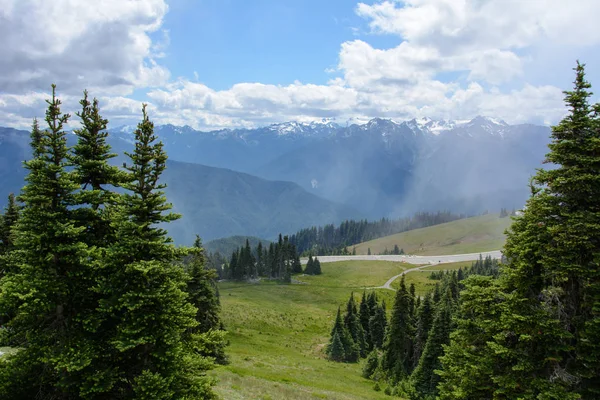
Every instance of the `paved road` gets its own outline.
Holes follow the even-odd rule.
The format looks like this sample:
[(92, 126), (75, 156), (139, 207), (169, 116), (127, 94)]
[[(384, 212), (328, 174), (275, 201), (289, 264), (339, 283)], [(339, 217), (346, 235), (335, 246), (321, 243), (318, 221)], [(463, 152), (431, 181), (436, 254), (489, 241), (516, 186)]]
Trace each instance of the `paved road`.
[[(322, 256), (318, 257), (319, 261), (323, 263), (354, 260), (373, 261), (381, 261), (404, 262), (418, 265), (448, 263), (464, 261), (474, 261), (479, 259), (480, 255), (484, 257), (489, 256), (493, 258), (501, 258), (501, 250), (495, 251), (453, 255), (425, 256), (397, 255), (370, 255), (342, 256)], [(307, 263), (307, 259), (302, 259), (301, 261), (302, 265)]]

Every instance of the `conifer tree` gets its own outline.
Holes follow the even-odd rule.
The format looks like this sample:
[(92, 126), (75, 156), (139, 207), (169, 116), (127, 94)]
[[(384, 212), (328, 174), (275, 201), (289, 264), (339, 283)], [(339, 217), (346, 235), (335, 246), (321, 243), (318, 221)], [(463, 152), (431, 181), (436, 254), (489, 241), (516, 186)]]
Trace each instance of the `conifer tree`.
[(429, 291), (426, 295), (417, 312), (417, 319), (414, 343), (414, 349), (413, 362), (414, 368), (418, 363), (427, 342), (429, 331), (433, 322), (433, 315), (434, 311), (431, 298), (431, 294)]
[(371, 311), (368, 304), (367, 299), (366, 292), (363, 293), (359, 307), (359, 317), (360, 323), (363, 329), (365, 340), (365, 344), (366, 350), (370, 351), (373, 346), (370, 333), (369, 326), (369, 320), (371, 316)]
[(372, 346), (373, 348), (382, 349), (385, 337), (386, 327), (386, 318), (385, 311), (382, 306), (375, 305), (373, 314), (369, 320), (369, 329)]
[(402, 276), (400, 288), (396, 293), (393, 309), (385, 339), (383, 346), (382, 368), (393, 381), (397, 382), (407, 377), (412, 371), (412, 367), (413, 345), (412, 341), (414, 332), (414, 328), (410, 310), (411, 304), (410, 295), (406, 288), (404, 276)]
[(328, 356), (330, 360), (338, 362), (343, 362), (346, 358), (343, 345), (339, 335), (338, 331), (334, 331), (332, 336), (331, 343), (328, 349)]
[(369, 354), (363, 368), (362, 375), (364, 378), (369, 379), (371, 378), (379, 366), (379, 358), (378, 354), (376, 350), (372, 350)]
[(80, 319), (88, 310), (82, 308), (82, 303), (87, 304), (88, 288), (81, 286), (89, 272), (80, 262), (88, 256), (87, 246), (80, 241), (83, 229), (75, 226), (70, 208), (74, 203), (74, 192), (78, 186), (75, 182), (73, 172), (67, 170), (68, 164), (65, 125), (70, 117), (60, 111), (61, 102), (56, 96), (56, 87), (52, 84), (52, 98), (48, 102), (45, 120), (48, 127), (45, 132), (41, 132), (35, 120), (31, 136), (34, 158), (24, 164), (29, 173), (20, 197), (23, 207), (19, 220), (13, 230), (17, 257), (11, 261), (19, 265), (9, 268), (15, 271), (2, 279), (2, 315), (11, 317), (3, 334), (3, 342), (17, 344), (21, 349), (16, 355), (7, 357), (0, 365), (0, 398), (11, 399), (43, 397), (48, 398), (77, 394), (76, 389), (71, 381), (72, 376), (87, 359), (86, 343), (81, 337), (84, 329)]
[(204, 251), (200, 237), (196, 234), (196, 239), (186, 266), (187, 278), (187, 288), (188, 300), (196, 309), (195, 319), (198, 324), (187, 331), (192, 334), (211, 332), (211, 340), (203, 350), (202, 355), (212, 357), (220, 364), (225, 364), (228, 360), (224, 350), (226, 344), (221, 334), (224, 328), (219, 315), (220, 307), (215, 280), (217, 275), (214, 270), (205, 269), (205, 264)]
[[(8, 197), (8, 204), (5, 208), (4, 213), (0, 215), (0, 279), (11, 270), (15, 270), (15, 268), (11, 268), (11, 264), (15, 264), (10, 262), (10, 253), (14, 248), (14, 242), (15, 238), (12, 231), (18, 221), (20, 209), (19, 205), (16, 202), (14, 194), (11, 193)], [(0, 325), (3, 323), (0, 315)]]
[(110, 160), (116, 156), (106, 141), (109, 133), (105, 131), (109, 121), (100, 116), (98, 100), (88, 101), (88, 92), (84, 90), (84, 96), (80, 103), (82, 110), (76, 114), (81, 120), (82, 128), (74, 130), (78, 140), (77, 144), (73, 148), (69, 158), (74, 169), (76, 181), (81, 186), (75, 197), (75, 203), (78, 207), (74, 211), (74, 218), (78, 220), (78, 224), (86, 227), (85, 242), (90, 246), (107, 247), (114, 238), (110, 224), (111, 220), (109, 213), (112, 208), (106, 206), (114, 204), (117, 194), (113, 192), (111, 188), (118, 186), (125, 176), (118, 168), (109, 164)]
[(304, 273), (307, 275), (314, 275), (314, 261), (311, 253), (309, 256), (305, 269)]
[(340, 308), (339, 307), (331, 334), (331, 339), (326, 351), (331, 360), (331, 354), (333, 350), (334, 340), (337, 335), (342, 345), (344, 354), (343, 361), (350, 362), (357, 362), (360, 356), (360, 350), (358, 345), (354, 342), (350, 333), (346, 327), (341, 316)]
[(452, 307), (453, 301), (451, 291), (447, 290), (441, 302), (436, 309), (431, 331), (428, 336), (426, 344), (417, 366), (411, 376), (411, 380), (414, 387), (421, 397), (430, 396), (435, 396), (437, 393), (437, 387), (440, 377), (434, 372), (440, 369), (441, 365), (439, 357), (443, 355), (443, 346), (448, 344), (450, 339)]
[(167, 157), (160, 142), (156, 142), (153, 124), (149, 119), (144, 105), (142, 109), (143, 117), (135, 132), (135, 151), (125, 154), (131, 159), (131, 165), (127, 165), (128, 179), (122, 186), (128, 191), (120, 196), (115, 214), (115, 242), (110, 246), (106, 259), (104, 279), (100, 280), (98, 289), (103, 297), (99, 309), (101, 317), (97, 323), (97, 331), (105, 336), (104, 353), (91, 362), (98, 373), (88, 384), (88, 393), (102, 394), (104, 398), (130, 399), (137, 398), (214, 398), (205, 371), (212, 366), (210, 361), (202, 356), (206, 334), (188, 335), (189, 330), (197, 326), (195, 307), (187, 301), (185, 272), (177, 262), (187, 251), (175, 249), (161, 224), (176, 220), (179, 216), (169, 212), (171, 206), (165, 199), (160, 177), (166, 166)]
[(367, 353), (367, 348), (365, 340), (365, 335), (359, 317), (356, 305), (354, 300), (353, 293), (352, 293), (347, 303), (346, 312), (344, 319), (344, 324), (346, 328), (350, 334), (354, 343), (358, 345), (360, 352), (360, 357), (365, 357)]
[(315, 257), (314, 262), (314, 275), (321, 275), (322, 273), (321, 266), (320, 262), (317, 257)]

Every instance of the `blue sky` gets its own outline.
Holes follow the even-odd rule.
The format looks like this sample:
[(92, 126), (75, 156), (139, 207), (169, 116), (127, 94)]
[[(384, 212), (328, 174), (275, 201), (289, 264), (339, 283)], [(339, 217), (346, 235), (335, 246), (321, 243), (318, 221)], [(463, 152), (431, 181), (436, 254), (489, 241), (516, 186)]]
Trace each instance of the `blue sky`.
[[(251, 1), (229, 0), (209, 0), (197, 2), (186, 0), (170, 2), (170, 9), (165, 19), (164, 28), (168, 30), (171, 42), (164, 63), (174, 75), (195, 79), (193, 72), (197, 72), (200, 81), (217, 90), (226, 89), (239, 82), (256, 82), (285, 85), (297, 81), (324, 84), (333, 77), (340, 74), (325, 71), (337, 67), (339, 47), (341, 43), (364, 35), (365, 21), (354, 13), (357, 2), (352, 0), (314, 0), (292, 1), (255, 0)], [(395, 37), (371, 35), (370, 41), (379, 47), (390, 47), (398, 44), (401, 40)]]
[(289, 120), (312, 121), (327, 118), (341, 123), (379, 117), (401, 120), (425, 116), (440, 119), (463, 119), (484, 115), (502, 118), (511, 123), (530, 122), (553, 124), (565, 113), (562, 90), (570, 88), (576, 58), (586, 62), (591, 83), (600, 84), (600, 27), (596, 20), (597, 0), (553, 0), (535, 1), (507, 0), (231, 0), (99, 0), (92, 2), (61, 0), (2, 0), (0, 11), (0, 53), (0, 125), (27, 127), (34, 116), (42, 116), (50, 83), (56, 82), (67, 111), (74, 112), (83, 88), (99, 98), (103, 111), (114, 125), (136, 123), (142, 101), (147, 102), (154, 121), (207, 129), (260, 126)]

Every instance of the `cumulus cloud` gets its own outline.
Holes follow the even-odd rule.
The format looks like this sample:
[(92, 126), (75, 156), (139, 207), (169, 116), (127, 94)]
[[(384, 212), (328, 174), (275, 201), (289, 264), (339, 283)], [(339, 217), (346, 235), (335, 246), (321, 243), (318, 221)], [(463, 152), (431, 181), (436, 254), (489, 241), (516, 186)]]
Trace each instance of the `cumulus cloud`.
[(160, 28), (168, 8), (164, 0), (104, 0), (100, 1), (38, 0), (1, 0), (0, 5), (0, 45), (0, 92), (21, 94), (27, 91), (47, 91), (49, 82), (56, 82), (65, 92), (80, 91), (82, 87), (87, 87), (97, 92), (118, 95), (129, 94), (135, 88), (162, 85), (169, 79), (169, 72), (155, 62), (153, 53), (161, 48), (153, 48), (149, 34)]
[[(0, 125), (28, 126), (33, 116), (42, 117), (50, 81), (58, 83), (66, 111), (74, 112), (83, 87), (100, 98), (103, 110), (114, 125), (133, 123), (139, 118), (141, 102), (130, 97), (134, 90), (143, 90), (149, 102), (149, 110), (156, 123), (170, 123), (204, 129), (257, 126), (290, 120), (308, 121), (331, 117), (339, 122), (376, 117), (402, 118), (423, 117), (464, 119), (480, 114), (500, 117), (511, 123), (535, 120), (553, 124), (564, 112), (561, 90), (550, 82), (527, 84), (527, 72), (536, 64), (531, 62), (539, 50), (560, 46), (590, 50), (600, 43), (600, 32), (594, 19), (597, 0), (562, 1), (480, 0), (385, 0), (370, 4), (358, 3), (355, 12), (365, 20), (366, 27), (357, 27), (357, 33), (370, 30), (370, 34), (340, 44), (338, 65), (323, 73), (339, 75), (325, 84), (295, 82), (285, 86), (242, 81), (225, 90), (216, 90), (201, 82), (201, 77), (172, 79), (168, 70), (160, 64), (169, 44), (169, 34), (162, 21), (168, 9), (164, 0), (104, 0), (92, 2), (61, 0), (0, 0), (0, 53)], [(368, 40), (374, 33), (397, 38), (398, 46), (383, 49), (374, 47)]]

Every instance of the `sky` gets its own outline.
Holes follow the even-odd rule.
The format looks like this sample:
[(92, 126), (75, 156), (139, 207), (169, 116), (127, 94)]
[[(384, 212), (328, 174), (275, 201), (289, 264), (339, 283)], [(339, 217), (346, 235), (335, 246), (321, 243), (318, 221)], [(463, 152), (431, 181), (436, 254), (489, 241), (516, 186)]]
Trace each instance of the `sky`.
[(596, 21), (600, 8), (597, 0), (409, 0), (405, 1), (295, 0), (0, 0), (0, 126), (27, 128), (34, 117), (43, 118), (51, 83), (56, 83), (64, 111), (75, 115), (84, 88), (100, 101), (101, 113), (110, 120), (112, 126), (137, 124), (141, 118), (141, 103), (147, 103), (150, 117), (156, 124), (188, 125), (201, 130), (260, 126), (293, 120), (302, 122), (330, 120), (343, 124), (377, 117), (404, 120), (421, 117), (440, 119), (468, 119), (480, 115), (500, 118), (510, 123), (555, 124), (566, 113), (562, 91), (571, 88), (576, 60), (586, 63), (590, 83), (600, 85), (600, 24)]

